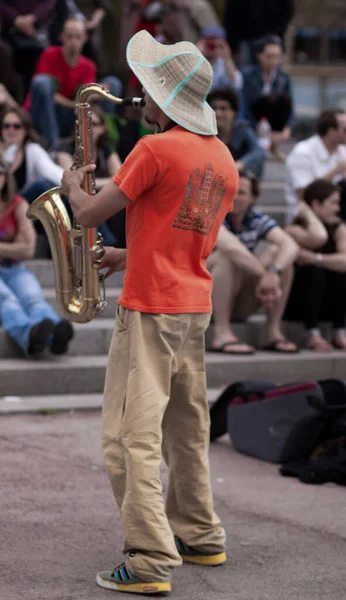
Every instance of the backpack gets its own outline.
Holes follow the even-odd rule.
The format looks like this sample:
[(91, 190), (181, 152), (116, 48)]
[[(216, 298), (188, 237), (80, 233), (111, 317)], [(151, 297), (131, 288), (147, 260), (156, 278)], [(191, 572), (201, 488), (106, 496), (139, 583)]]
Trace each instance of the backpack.
[(343, 380), (324, 380), (322, 381), (308, 381), (278, 386), (270, 382), (238, 382), (226, 388), (210, 410), (211, 426), (211, 442), (228, 431), (235, 449), (240, 452), (265, 461), (277, 463), (286, 463), (300, 459), (307, 459), (318, 445), (330, 437), (332, 430), (334, 435), (346, 433), (346, 386)]

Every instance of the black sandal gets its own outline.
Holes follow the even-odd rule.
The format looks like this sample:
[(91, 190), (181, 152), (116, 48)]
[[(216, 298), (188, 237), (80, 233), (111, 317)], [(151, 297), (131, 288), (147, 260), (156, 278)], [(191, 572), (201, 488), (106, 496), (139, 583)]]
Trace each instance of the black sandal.
[(249, 345), (237, 339), (237, 340), (230, 341), (225, 343), (219, 347), (211, 348), (207, 351), (211, 352), (223, 354), (228, 355), (253, 355), (255, 352), (255, 350), (239, 351), (227, 351), (226, 348), (230, 346), (242, 345), (246, 345), (248, 346)]
[[(281, 338), (281, 339), (274, 340), (262, 348), (263, 351), (276, 352), (276, 353), (287, 354), (295, 354), (299, 352), (300, 351), (298, 347), (292, 342), (291, 342), (285, 338)], [(284, 349), (279, 347), (279, 345), (283, 343), (286, 344), (293, 344), (295, 347), (295, 349)]]

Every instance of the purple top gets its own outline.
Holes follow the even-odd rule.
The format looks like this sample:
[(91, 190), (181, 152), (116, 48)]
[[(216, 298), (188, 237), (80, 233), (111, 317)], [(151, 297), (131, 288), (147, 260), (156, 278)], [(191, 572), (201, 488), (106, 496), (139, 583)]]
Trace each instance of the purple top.
[(45, 25), (49, 23), (56, 1), (57, 0), (11, 0), (11, 2), (4, 0), (0, 0), (0, 13), (1, 29), (6, 32), (10, 29), (15, 19), (18, 15), (34, 14), (39, 24)]

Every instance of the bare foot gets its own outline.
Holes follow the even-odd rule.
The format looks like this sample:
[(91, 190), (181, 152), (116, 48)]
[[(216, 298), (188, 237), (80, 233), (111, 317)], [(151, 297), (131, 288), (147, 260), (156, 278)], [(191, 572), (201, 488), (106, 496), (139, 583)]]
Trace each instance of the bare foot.
[(306, 340), (305, 344), (305, 348), (308, 349), (318, 352), (325, 352), (332, 351), (333, 347), (320, 335), (312, 335)]
[(241, 341), (233, 335), (232, 337), (226, 340), (221, 340), (223, 341), (218, 340), (218, 344), (214, 339), (211, 349), (212, 351), (227, 354), (239, 354), (237, 355), (245, 354), (243, 355), (252, 354), (255, 352), (255, 348)]
[(346, 350), (346, 335), (344, 334), (336, 334), (333, 341), (336, 348), (344, 350)]

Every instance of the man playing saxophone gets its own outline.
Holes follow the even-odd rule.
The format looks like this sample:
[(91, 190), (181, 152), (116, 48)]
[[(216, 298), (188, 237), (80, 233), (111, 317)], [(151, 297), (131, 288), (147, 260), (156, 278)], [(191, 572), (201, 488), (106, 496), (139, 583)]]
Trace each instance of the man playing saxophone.
[[(130, 40), (127, 50), (127, 62), (143, 86), (146, 121), (157, 125), (162, 133), (141, 138), (116, 175), (95, 196), (89, 196), (81, 188), (85, 174), (93, 170), (94, 164), (63, 173), (62, 190), (68, 197), (77, 220), (83, 227), (95, 227), (125, 207), (127, 211), (127, 250), (107, 248), (98, 268), (107, 268), (109, 273), (126, 268), (123, 290), (118, 302), (114, 333), (109, 353), (104, 395), (102, 437), (103, 454), (113, 490), (124, 524), (124, 562), (112, 570), (99, 573), (96, 581), (103, 588), (151, 595), (171, 591), (172, 570), (184, 561), (209, 566), (226, 562), (225, 533), (213, 508), (208, 462), (209, 420), (205, 372), (204, 335), (210, 321), (212, 280), (206, 266), (206, 260), (214, 247), (219, 229), (232, 204), (238, 185), (238, 174), (229, 150), (218, 140), (215, 115), (205, 100), (212, 81), (212, 68), (194, 44), (183, 42), (170, 46), (159, 44), (144, 30)], [(166, 506), (163, 501), (160, 474), (162, 451), (170, 470)]]

